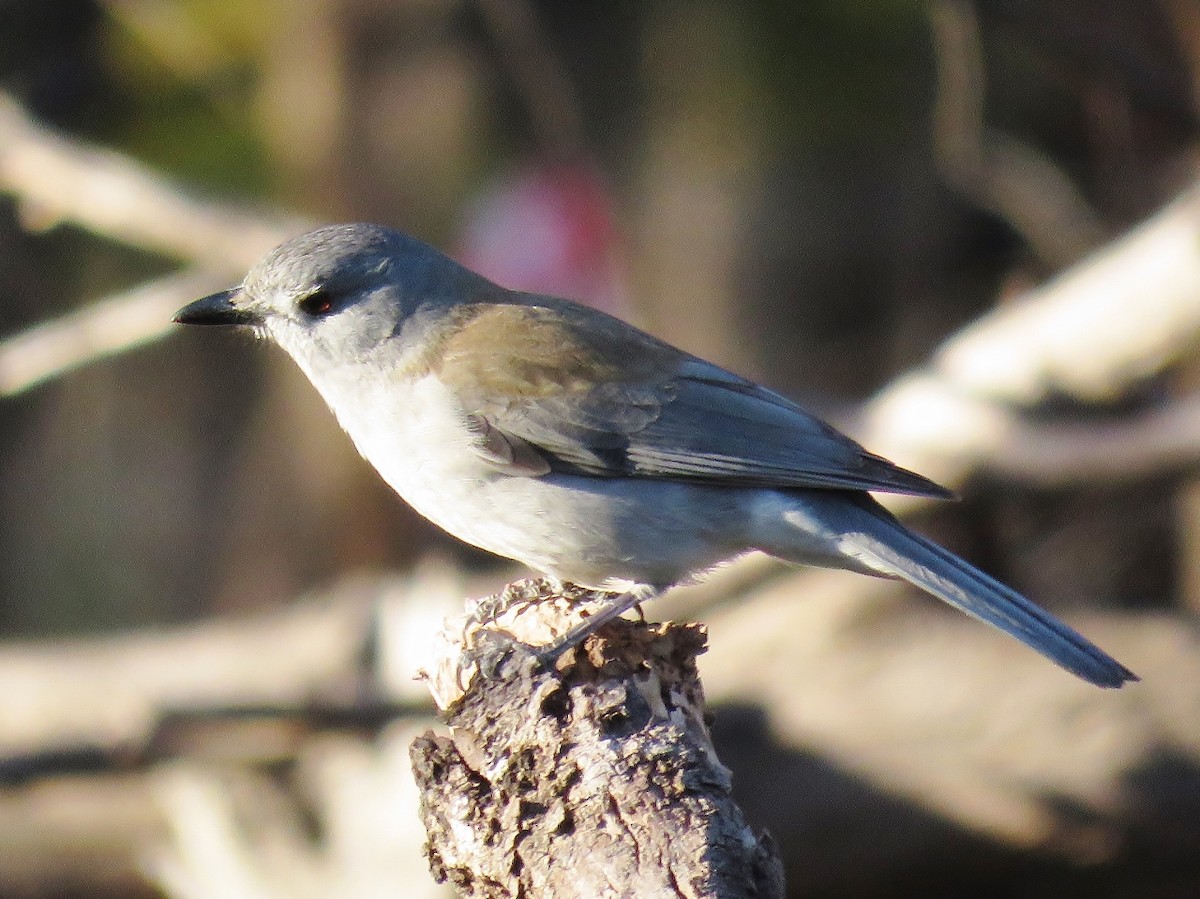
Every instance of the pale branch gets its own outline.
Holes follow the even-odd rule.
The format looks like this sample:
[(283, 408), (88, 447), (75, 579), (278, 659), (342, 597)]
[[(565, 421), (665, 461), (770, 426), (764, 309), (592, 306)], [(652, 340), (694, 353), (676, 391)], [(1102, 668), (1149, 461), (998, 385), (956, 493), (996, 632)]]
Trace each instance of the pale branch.
[(187, 262), (193, 268), (91, 303), (61, 318), (46, 322), (0, 342), (0, 396), (10, 395), (100, 358), (123, 352), (164, 335), (170, 328), (170, 315), (184, 303), (214, 289), (232, 286), (264, 252), (306, 226), (298, 219), (287, 220), (189, 196), (183, 188), (122, 155), (65, 136), (32, 120), (11, 97), (0, 92), (0, 192), (13, 195), (26, 226), (43, 229), (67, 220), (110, 239)]
[(1189, 394), (1144, 411), (1101, 419), (1033, 421), (1015, 414), (982, 461), (986, 468), (1016, 482), (1046, 487), (1143, 481), (1158, 477), (1184, 474), (1200, 465), (1200, 394)]
[(1087, 402), (1112, 401), (1180, 359), (1196, 343), (1200, 320), (1200, 185), (1195, 185), (1141, 226), (1039, 287), (989, 313), (948, 339), (934, 356), (932, 366), (907, 373), (882, 390), (862, 411), (861, 426), (852, 430), (870, 449), (953, 486), (974, 469), (1002, 459), (1015, 431), (1027, 426), (1016, 418), (1012, 407), (1028, 407), (1059, 395)]
[[(944, 380), (926, 375), (914, 375), (895, 383), (866, 408), (867, 415), (887, 416), (887, 422), (872, 430), (872, 425), (853, 431), (871, 448), (950, 486), (961, 484), (970, 474), (983, 470), (1015, 483), (1053, 488), (1092, 483), (1126, 483), (1166, 476), (1183, 476), (1200, 465), (1200, 394), (1188, 394), (1136, 412), (1084, 415), (1075, 419), (1063, 414), (1040, 416), (954, 391)], [(927, 503), (910, 497), (883, 497), (889, 506), (901, 512)]]
[(225, 757), (223, 740), (237, 734), (219, 733), (208, 748), (191, 745), (175, 760), (131, 769), (127, 758), (109, 768), (50, 775), (0, 789), (0, 878), (11, 896), (71, 895), (189, 899), (329, 899), (336, 896), (357, 899), (449, 899), (450, 892), (432, 882), (422, 851), (423, 834), (417, 815), (417, 797), (408, 759), (409, 744), (433, 722), (419, 718), (393, 723), (367, 740), (359, 728), (314, 730), (297, 728), (292, 752), (277, 759), (287, 763), (287, 776)]
[(286, 784), (259, 772), (188, 761), (163, 766), (147, 776), (155, 809), (164, 820), (153, 840), (138, 846), (145, 871), (171, 899), (324, 899), (448, 898), (453, 894), (430, 878), (422, 849), (423, 833), (417, 815), (417, 795), (408, 760), (409, 746), (431, 723), (427, 720), (394, 723), (370, 742), (353, 735), (329, 732), (311, 736), (301, 750)]
[(305, 598), (277, 611), (239, 621), (225, 620), (100, 638), (3, 645), (0, 652), (0, 744), (0, 769), (14, 771), (44, 767), (43, 760), (84, 748), (100, 756), (134, 755), (146, 751), (164, 727), (175, 731), (193, 721), (237, 715), (239, 709), (253, 711), (256, 718), (350, 716), (357, 707), (367, 716), (376, 716), (375, 703), (411, 704), (425, 693), (411, 677), (428, 652), (428, 638), (443, 616), (461, 609), (462, 597), (473, 589), (462, 578), (435, 574), (402, 579), (348, 580), (321, 596)]
[(172, 326), (172, 314), (186, 303), (226, 285), (228, 278), (213, 271), (187, 270), (142, 285), (134, 289), (90, 302), (72, 313), (48, 321), (0, 341), (0, 396), (11, 396), (84, 365), (162, 337)]
[(604, 626), (580, 648), (567, 651), (551, 665), (520, 642), (543, 643), (548, 633), (563, 633), (578, 621), (585, 594), (543, 581), (512, 584), (482, 618), (449, 624), (442, 643), (446, 654), (430, 676), (431, 693), (446, 709), (449, 737), (427, 735), (413, 743), (412, 756), (433, 873), (438, 880), (451, 882), (463, 897), (542, 896), (546, 897), (649, 896), (724, 899), (784, 896), (782, 866), (773, 840), (753, 833), (731, 797), (731, 777), (712, 748), (695, 657), (706, 645), (700, 626), (643, 624), (619, 619)]
[(1139, 380), (1159, 372), (1195, 345), (1200, 321), (1200, 185), (1195, 183), (1171, 203), (1135, 229), (1023, 296), (1000, 306), (947, 340), (934, 357), (935, 371), (955, 389), (982, 397), (1029, 405), (1056, 393), (1100, 402), (1118, 397)]
[(297, 220), (269, 219), (266, 215), (191, 197), (177, 185), (121, 154), (68, 138), (30, 118), (11, 97), (0, 92), (0, 190), (14, 196), (25, 223), (32, 228), (46, 228), (67, 220), (108, 238), (173, 258), (239, 275), (269, 249), (305, 227)]

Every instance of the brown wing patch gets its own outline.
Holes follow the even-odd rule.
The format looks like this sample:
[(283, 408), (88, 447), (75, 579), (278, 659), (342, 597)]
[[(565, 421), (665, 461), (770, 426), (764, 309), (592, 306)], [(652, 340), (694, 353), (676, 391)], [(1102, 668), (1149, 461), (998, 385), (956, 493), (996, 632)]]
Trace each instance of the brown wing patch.
[(484, 304), (459, 308), (461, 323), (442, 342), (438, 373), (442, 381), (464, 397), (470, 396), (489, 403), (539, 398), (594, 388), (597, 384), (668, 378), (674, 375), (680, 352), (609, 315), (571, 305), (540, 306)]

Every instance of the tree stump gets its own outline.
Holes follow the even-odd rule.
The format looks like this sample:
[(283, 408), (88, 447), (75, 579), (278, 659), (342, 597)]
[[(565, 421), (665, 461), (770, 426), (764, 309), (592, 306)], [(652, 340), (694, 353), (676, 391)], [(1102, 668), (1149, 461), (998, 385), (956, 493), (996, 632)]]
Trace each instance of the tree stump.
[(730, 796), (731, 773), (720, 763), (711, 744), (695, 657), (705, 649), (706, 637), (701, 625), (653, 624), (618, 619), (548, 665), (528, 647), (545, 643), (579, 619), (591, 594), (542, 581), (525, 581), (484, 602), (464, 624), (448, 626), (438, 668), (425, 676), (451, 730), (448, 737), (428, 733), (414, 742), (411, 753), (428, 840), (427, 853), (433, 874), (469, 897), (783, 897), (783, 869), (773, 839), (753, 833)]

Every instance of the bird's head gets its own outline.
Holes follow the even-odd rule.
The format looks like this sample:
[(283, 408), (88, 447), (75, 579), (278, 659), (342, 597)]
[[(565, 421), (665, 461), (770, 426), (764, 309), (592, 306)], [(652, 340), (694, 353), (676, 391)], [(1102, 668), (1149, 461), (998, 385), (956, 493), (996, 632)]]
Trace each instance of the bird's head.
[(298, 236), (274, 249), (252, 268), (240, 286), (202, 298), (182, 308), (174, 320), (185, 324), (245, 326), (277, 343), (311, 375), (336, 370), (348, 364), (379, 362), (394, 364), (404, 355), (405, 344), (419, 337), (405, 327), (418, 311), (443, 310), (460, 299), (496, 289), (428, 245), (401, 233), (378, 225), (333, 225)]

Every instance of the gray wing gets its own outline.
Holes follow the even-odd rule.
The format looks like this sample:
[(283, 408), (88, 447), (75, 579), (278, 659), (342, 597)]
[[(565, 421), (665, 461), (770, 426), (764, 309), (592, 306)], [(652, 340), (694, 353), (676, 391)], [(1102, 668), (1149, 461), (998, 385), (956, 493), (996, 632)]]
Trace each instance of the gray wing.
[(559, 472), (601, 477), (646, 477), (749, 486), (839, 488), (947, 497), (950, 492), (873, 454), (780, 395), (679, 350), (609, 315), (552, 298), (510, 294), (511, 303), (458, 304), (454, 321), (440, 343), (436, 373), (460, 401), (482, 460), (514, 476), (534, 477)]
[[(486, 420), (492, 445), (500, 435), (509, 439), (517, 457), (531, 447), (544, 459), (549, 470), (595, 476), (655, 477), (749, 486), (840, 488), (902, 493), (943, 498), (953, 495), (943, 487), (876, 456), (780, 395), (705, 362), (681, 355), (684, 359), (675, 376), (656, 384), (610, 382), (585, 390), (563, 390), (516, 402), (496, 396), (473, 411)], [(526, 463), (513, 474), (536, 474)]]

